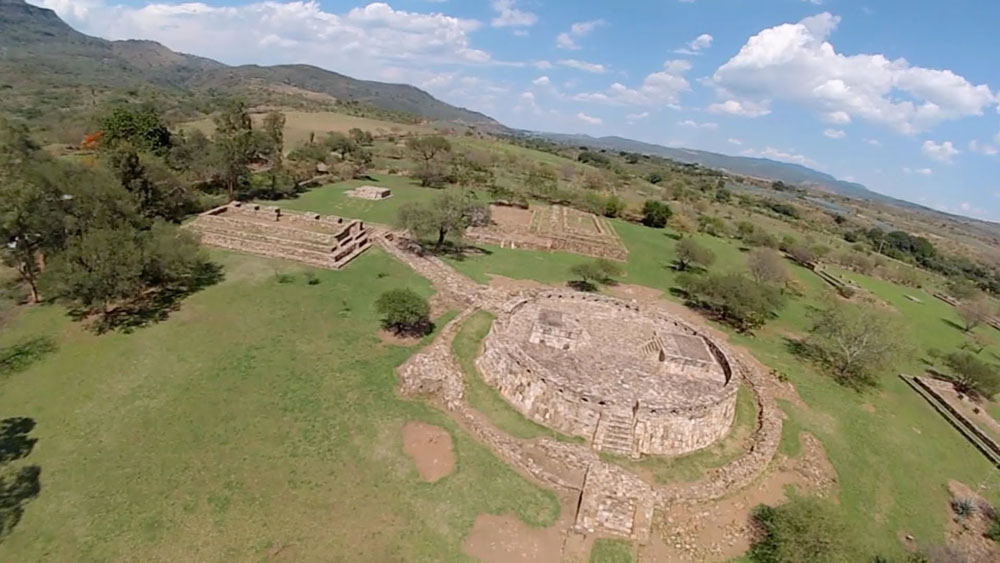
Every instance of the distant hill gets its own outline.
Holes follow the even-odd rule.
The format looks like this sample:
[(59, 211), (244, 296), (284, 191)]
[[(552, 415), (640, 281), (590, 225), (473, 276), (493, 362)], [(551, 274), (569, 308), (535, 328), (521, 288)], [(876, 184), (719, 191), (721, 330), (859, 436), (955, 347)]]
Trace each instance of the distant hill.
[(854, 198), (878, 201), (905, 203), (872, 191), (861, 184), (840, 180), (830, 175), (798, 164), (782, 162), (764, 158), (741, 157), (685, 148), (672, 148), (615, 136), (597, 138), (587, 135), (573, 135), (550, 133), (526, 132), (530, 135), (566, 144), (585, 146), (614, 151), (623, 151), (660, 156), (684, 163), (696, 163), (703, 166), (745, 176), (774, 180)]
[(198, 97), (235, 93), (253, 95), (257, 101), (269, 95), (273, 98), (309, 98), (309, 93), (325, 96), (327, 100), (354, 101), (389, 111), (409, 114), (428, 120), (474, 125), (487, 130), (504, 131), (504, 126), (484, 114), (450, 105), (413, 86), (360, 80), (307, 65), (285, 65), (266, 67), (251, 65), (233, 67), (208, 59), (175, 52), (158, 43), (150, 41), (110, 41), (85, 35), (73, 29), (50, 10), (28, 4), (21, 0), (0, 0), (0, 110), (30, 119), (40, 119), (53, 110), (64, 111), (98, 104), (110, 92), (144, 92), (158, 98), (199, 104)]

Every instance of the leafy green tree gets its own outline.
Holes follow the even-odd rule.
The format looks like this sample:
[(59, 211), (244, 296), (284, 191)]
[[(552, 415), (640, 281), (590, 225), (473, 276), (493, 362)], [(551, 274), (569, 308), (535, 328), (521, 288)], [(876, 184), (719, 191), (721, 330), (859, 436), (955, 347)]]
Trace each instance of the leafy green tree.
[(214, 118), (216, 129), (214, 139), (216, 159), (216, 171), (226, 189), (230, 201), (235, 200), (237, 189), (247, 183), (249, 174), (249, 165), (256, 156), (258, 144), (253, 132), (252, 121), (245, 103), (239, 100), (231, 100)]
[(769, 320), (774, 317), (784, 304), (785, 298), (778, 289), (766, 284), (758, 283), (743, 273), (700, 275), (682, 274), (678, 279), (679, 288), (686, 293), (689, 303), (710, 313), (741, 332), (749, 332), (764, 325)]
[(837, 507), (826, 501), (811, 497), (794, 497), (788, 503), (775, 507), (760, 505), (753, 512), (753, 517), (763, 532), (759, 539), (753, 544), (748, 555), (754, 563), (854, 563), (865, 560), (856, 548), (857, 541)]
[(769, 283), (781, 286), (785, 285), (790, 281), (790, 276), (785, 261), (779, 253), (771, 248), (756, 248), (749, 253), (747, 260), (748, 269), (752, 278), (759, 283)]
[(101, 145), (107, 148), (117, 148), (123, 145), (127, 145), (139, 152), (147, 152), (162, 156), (166, 156), (172, 146), (170, 131), (159, 112), (152, 106), (148, 104), (122, 104), (116, 106), (100, 120), (101, 136)]
[(118, 228), (102, 228), (91, 230), (71, 239), (64, 251), (54, 258), (46, 275), (60, 296), (85, 308), (98, 308), (107, 315), (113, 304), (136, 295), (142, 289), (143, 251), (140, 232), (130, 227)]
[(430, 320), (430, 307), (427, 300), (409, 288), (389, 290), (381, 294), (375, 303), (376, 309), (382, 316), (382, 325), (384, 329), (392, 331), (397, 334), (404, 335), (421, 336), (430, 332), (433, 326)]
[(110, 151), (108, 155), (108, 163), (123, 188), (135, 199), (139, 212), (148, 219), (161, 218), (169, 221), (178, 222), (196, 209), (196, 204), (185, 183), (180, 179), (159, 159), (139, 153), (127, 146), (123, 146), (118, 149)]
[(592, 291), (596, 289), (597, 284), (608, 284), (613, 282), (615, 278), (620, 277), (624, 273), (622, 267), (618, 264), (612, 261), (605, 259), (596, 259), (596, 260), (580, 263), (575, 265), (570, 269), (570, 273), (578, 279), (569, 285), (584, 291)]
[(715, 198), (716, 202), (720, 203), (725, 204), (730, 202), (732, 198), (732, 194), (729, 190), (724, 187), (721, 187), (716, 190), (715, 194)]
[(282, 112), (276, 111), (271, 111), (265, 117), (263, 123), (263, 131), (273, 168), (281, 169), (283, 165), (284, 151), (284, 130), (286, 122), (286, 117)]
[(452, 145), (445, 137), (438, 135), (429, 135), (431, 136), (413, 137), (409, 138), (406, 143), (411, 155), (419, 162), (414, 176), (420, 180), (422, 186), (429, 187), (440, 187), (446, 183), (447, 177), (445, 166), (445, 157), (451, 153)]
[(646, 181), (652, 184), (657, 185), (663, 182), (664, 178), (663, 175), (658, 172), (651, 172), (645, 177)]
[(969, 300), (961, 302), (957, 308), (957, 312), (963, 323), (965, 332), (969, 332), (978, 326), (995, 316), (995, 309), (985, 296), (980, 295)]
[(906, 332), (897, 319), (879, 308), (865, 305), (833, 301), (818, 313), (805, 343), (805, 351), (828, 368), (840, 383), (856, 389), (876, 386), (878, 373), (892, 365), (905, 352)]
[(675, 261), (678, 271), (685, 271), (693, 265), (706, 269), (714, 263), (715, 259), (715, 254), (709, 249), (704, 247), (691, 238), (684, 238), (677, 243), (675, 250), (676, 257)]
[(603, 214), (605, 217), (614, 218), (620, 216), (626, 206), (625, 201), (620, 197), (614, 194), (612, 194), (606, 198), (603, 208)]
[(995, 365), (991, 364), (968, 352), (954, 352), (945, 356), (944, 361), (952, 373), (952, 378), (957, 388), (961, 391), (971, 395), (976, 395), (990, 399), (1000, 391), (1000, 375)]
[(372, 145), (374, 138), (372, 134), (368, 131), (362, 130), (359, 128), (353, 128), (348, 131), (348, 134), (353, 141), (359, 145), (366, 146)]
[(489, 207), (475, 200), (472, 194), (450, 188), (429, 202), (413, 202), (403, 206), (400, 210), (398, 220), (399, 225), (408, 230), (418, 239), (430, 238), (435, 240), (434, 247), (440, 250), (449, 236), (460, 238), (468, 227), (488, 224), (490, 220)]
[(670, 207), (667, 203), (655, 200), (646, 200), (642, 208), (643, 215), (642, 224), (648, 227), (657, 228), (664, 228), (673, 213)]
[(981, 295), (981, 291), (972, 281), (960, 278), (951, 280), (948, 284), (947, 291), (951, 296), (961, 301), (973, 300)]

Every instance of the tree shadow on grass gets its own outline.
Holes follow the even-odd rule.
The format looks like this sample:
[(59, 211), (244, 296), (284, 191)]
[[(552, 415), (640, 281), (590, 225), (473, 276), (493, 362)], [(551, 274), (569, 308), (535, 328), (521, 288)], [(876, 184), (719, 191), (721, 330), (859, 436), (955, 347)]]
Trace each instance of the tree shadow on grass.
[(41, 491), (40, 475), (42, 469), (36, 465), (27, 465), (13, 466), (14, 462), (29, 456), (38, 439), (28, 436), (35, 426), (35, 420), (25, 417), (13, 417), (0, 421), (0, 541), (1, 543), (20, 521), (23, 516), (26, 504), (39, 495)]
[(942, 322), (947, 325), (960, 331), (964, 333), (966, 332), (965, 327), (951, 320), (946, 318), (941, 318)]
[(57, 350), (57, 346), (54, 340), (48, 337), (35, 337), (5, 348), (0, 349), (0, 378), (24, 371), (43, 358)]
[[(224, 272), (219, 264), (208, 262), (199, 267), (193, 276), (182, 282), (150, 290), (130, 301), (119, 304), (112, 309), (97, 316), (89, 327), (100, 335), (113, 330), (128, 333), (133, 331), (167, 319), (171, 313), (179, 309), (183, 299), (201, 290), (221, 282), (224, 278)], [(75, 320), (80, 321), (90, 318), (93, 314), (92, 310), (77, 308), (69, 311), (70, 316)]]
[(493, 255), (493, 251), (477, 246), (447, 241), (439, 247), (431, 245), (426, 247), (421, 247), (424, 254), (440, 257), (446, 257), (458, 261), (464, 261), (470, 258)]

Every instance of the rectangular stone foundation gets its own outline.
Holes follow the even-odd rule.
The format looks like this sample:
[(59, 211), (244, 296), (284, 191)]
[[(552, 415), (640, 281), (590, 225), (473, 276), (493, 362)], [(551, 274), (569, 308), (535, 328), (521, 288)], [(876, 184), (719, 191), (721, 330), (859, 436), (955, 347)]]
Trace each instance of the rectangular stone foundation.
[(282, 210), (278, 208), (236, 202), (204, 212), (186, 227), (200, 235), (202, 244), (263, 256), (291, 260), (326, 269), (340, 269), (371, 246), (369, 231), (361, 221), (309, 213)]

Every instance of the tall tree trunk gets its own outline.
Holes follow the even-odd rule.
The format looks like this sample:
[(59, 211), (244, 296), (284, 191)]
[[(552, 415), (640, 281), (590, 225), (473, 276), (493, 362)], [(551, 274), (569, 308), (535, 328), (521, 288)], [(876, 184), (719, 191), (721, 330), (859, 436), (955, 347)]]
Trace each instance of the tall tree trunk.
[(436, 245), (437, 248), (441, 248), (441, 247), (444, 243), (447, 232), (447, 230), (439, 229), (439, 234), (438, 239)]

